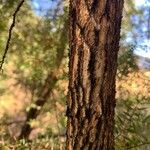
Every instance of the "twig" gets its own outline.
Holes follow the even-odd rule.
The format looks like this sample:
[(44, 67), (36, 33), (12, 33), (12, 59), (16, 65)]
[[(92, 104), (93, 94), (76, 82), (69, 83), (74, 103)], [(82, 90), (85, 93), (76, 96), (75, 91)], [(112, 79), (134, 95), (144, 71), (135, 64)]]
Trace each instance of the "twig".
[(131, 149), (138, 147), (144, 146), (145, 145), (149, 145), (150, 143), (150, 142), (146, 142), (148, 143), (143, 143), (136, 145), (132, 147), (127, 148), (128, 150)]
[(13, 20), (11, 25), (9, 29), (8, 39), (7, 40), (6, 45), (3, 56), (2, 55), (2, 60), (0, 62), (0, 70), (3, 71), (3, 65), (5, 61), (6, 56), (9, 49), (11, 37), (12, 37), (12, 33), (14, 26), (15, 28), (16, 16), (19, 11), (25, 0), (21, 0), (21, 1), (18, 5), (14, 13), (13, 14)]
[(12, 121), (4, 122), (0, 123), (0, 125), (5, 125), (9, 126), (13, 124), (20, 124), (24, 123), (24, 120), (16, 120)]

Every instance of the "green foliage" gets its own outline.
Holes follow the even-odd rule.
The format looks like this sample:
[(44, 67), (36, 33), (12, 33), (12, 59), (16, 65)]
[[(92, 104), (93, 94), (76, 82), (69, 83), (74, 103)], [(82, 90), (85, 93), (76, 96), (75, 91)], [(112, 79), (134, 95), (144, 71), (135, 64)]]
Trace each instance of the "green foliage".
[[(129, 73), (135, 71), (139, 70), (138, 69), (136, 57), (134, 54), (135, 46), (131, 45), (132, 46), (122, 47), (121, 51), (122, 49), (122, 54), (119, 55), (118, 62), (118, 74), (117, 74), (120, 79), (122, 76), (127, 76), (128, 74)], [(126, 50), (123, 50), (124, 49)]]
[[(28, 103), (23, 102), (23, 111), (27, 110), (23, 113), (28, 113), (31, 108), (41, 109), (40, 115), (38, 116), (37, 120), (32, 120), (28, 123), (34, 128), (44, 129), (31, 141), (27, 141), (24, 139), (18, 140), (11, 135), (7, 126), (11, 116), (3, 116), (0, 123), (0, 149), (11, 149), (22, 150), (35, 149), (40, 150), (53, 149), (65, 149), (64, 146), (66, 122), (65, 112), (66, 98), (67, 93), (66, 91), (68, 79), (67, 74), (68, 70), (67, 65), (68, 64), (67, 51), (68, 42), (67, 39), (67, 32), (68, 26), (67, 19), (68, 7), (66, 7), (54, 17), (52, 8), (47, 12), (48, 16), (37, 16), (33, 11), (29, 3), (25, 3), (18, 15), (16, 24), (11, 41), (11, 45), (9, 53), (7, 57), (7, 61), (4, 68), (8, 67), (8, 71), (4, 69), (4, 74), (1, 76), (0, 93), (2, 95), (10, 93), (9, 89), (6, 88), (5, 82), (10, 78), (16, 81), (14, 91), (17, 86), (20, 86), (28, 92), (29, 96)], [(149, 104), (149, 99), (134, 97), (135, 98), (129, 96), (126, 100), (122, 100), (119, 96), (117, 103), (115, 135), (116, 143), (116, 150), (126, 150), (130, 149), (139, 150), (148, 150), (150, 142), (150, 116), (146, 108)], [(126, 7), (124, 20), (122, 28), (122, 35), (120, 52), (118, 62), (118, 77), (121, 81), (122, 77), (127, 76), (132, 72), (138, 71), (137, 63), (134, 54), (135, 47), (125, 41), (129, 33), (131, 33), (133, 27), (131, 15), (135, 14), (142, 15), (143, 11), (136, 9), (132, 0), (130, 0), (126, 2), (125, 7)], [(10, 21), (18, 0), (8, 1), (4, 2), (0, 1), (0, 32), (1, 36), (0, 41), (0, 53), (4, 48), (7, 37), (9, 26), (9, 21)], [(37, 107), (33, 102), (41, 93), (41, 91), (46, 82), (45, 80), (49, 74), (54, 70), (60, 71), (59, 75), (56, 74), (58, 82), (54, 85), (49, 85), (54, 89), (48, 98), (46, 105), (41, 108)], [(44, 121), (46, 115), (49, 119), (47, 125)], [(10, 72), (13, 72), (14, 76), (10, 77), (11, 76)]]
[(145, 98), (140, 99), (139, 100), (137, 96), (136, 98), (131, 98), (124, 100), (119, 99), (117, 104), (116, 121), (115, 133), (116, 147), (117, 150), (130, 149), (139, 150), (141, 149), (148, 150), (150, 142), (150, 115), (148, 111), (149, 105), (149, 99), (143, 99)]

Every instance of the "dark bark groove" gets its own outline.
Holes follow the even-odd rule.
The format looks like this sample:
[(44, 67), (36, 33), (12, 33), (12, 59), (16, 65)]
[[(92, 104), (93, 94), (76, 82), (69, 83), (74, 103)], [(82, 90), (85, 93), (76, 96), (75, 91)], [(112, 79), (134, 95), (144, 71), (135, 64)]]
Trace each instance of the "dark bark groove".
[(115, 79), (117, 67), (117, 56), (119, 48), (120, 31), (122, 14), (123, 4), (123, 0), (75, 0), (70, 0), (70, 35), (69, 75), (69, 89), (67, 103), (67, 114), (68, 118), (67, 127), (67, 134), (66, 149), (71, 150), (114, 150), (114, 137), (113, 133), (114, 123), (115, 95)]

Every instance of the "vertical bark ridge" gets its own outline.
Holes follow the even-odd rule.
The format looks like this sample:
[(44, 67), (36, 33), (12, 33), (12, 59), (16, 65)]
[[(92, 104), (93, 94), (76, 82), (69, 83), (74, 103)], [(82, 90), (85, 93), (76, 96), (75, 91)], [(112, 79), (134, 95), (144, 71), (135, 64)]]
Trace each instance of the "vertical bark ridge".
[(114, 120), (115, 96), (115, 78), (117, 67), (117, 55), (119, 48), (120, 29), (122, 16), (123, 0), (70, 0), (70, 52), (69, 59), (70, 57), (69, 66), (69, 90), (67, 104), (67, 114), (68, 118), (67, 127), (67, 137), (66, 146), (68, 150), (114, 150), (114, 138), (113, 134)]

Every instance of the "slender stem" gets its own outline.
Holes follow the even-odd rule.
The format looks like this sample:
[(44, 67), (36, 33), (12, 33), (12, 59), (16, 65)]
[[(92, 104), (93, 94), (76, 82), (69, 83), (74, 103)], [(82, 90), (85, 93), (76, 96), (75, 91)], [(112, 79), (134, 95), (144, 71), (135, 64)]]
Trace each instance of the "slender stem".
[(15, 27), (16, 18), (17, 14), (22, 6), (24, 2), (24, 0), (20, 1), (20, 2), (17, 7), (14, 13), (13, 14), (13, 19), (11, 25), (9, 29), (8, 38), (6, 44), (6, 45), (3, 56), (2, 55), (2, 59), (0, 63), (0, 70), (3, 71), (3, 65), (5, 61), (6, 56), (8, 52), (9, 48), (12, 35), (13, 28)]

